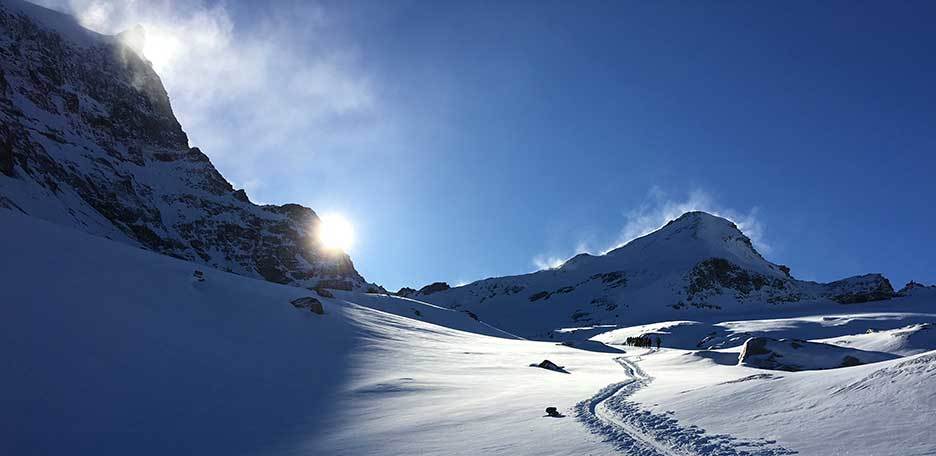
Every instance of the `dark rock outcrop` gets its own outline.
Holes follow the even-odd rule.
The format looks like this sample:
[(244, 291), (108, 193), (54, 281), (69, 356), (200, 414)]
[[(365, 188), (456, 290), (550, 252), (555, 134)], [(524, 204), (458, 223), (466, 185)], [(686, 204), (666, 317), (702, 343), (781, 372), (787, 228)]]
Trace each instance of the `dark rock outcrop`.
[(293, 306), (300, 309), (307, 309), (311, 312), (320, 315), (324, 314), (324, 308), (322, 303), (317, 299), (313, 297), (302, 297), (289, 301)]
[(395, 294), (395, 295), (403, 297), (410, 297), (416, 294), (417, 290), (414, 289), (409, 287), (401, 287)]
[(451, 288), (447, 283), (443, 282), (436, 282), (429, 285), (424, 286), (419, 290), (419, 294), (423, 295), (427, 295), (447, 290)]
[(885, 353), (860, 350), (827, 344), (794, 339), (775, 339), (764, 337), (752, 337), (745, 342), (738, 359), (739, 364), (764, 369), (789, 371), (816, 370), (855, 366), (897, 358), (896, 355)]
[(853, 277), (833, 282), (826, 285), (828, 289), (827, 296), (834, 301), (844, 304), (851, 304), (890, 299), (895, 296), (894, 290), (888, 279), (880, 274), (869, 274), (865, 275)]

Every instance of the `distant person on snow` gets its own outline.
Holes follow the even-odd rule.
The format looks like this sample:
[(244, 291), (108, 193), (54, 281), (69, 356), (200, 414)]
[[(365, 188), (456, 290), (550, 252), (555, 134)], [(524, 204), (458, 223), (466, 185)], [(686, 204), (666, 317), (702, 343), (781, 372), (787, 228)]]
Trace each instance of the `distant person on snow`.
[(656, 348), (659, 349), (661, 345), (661, 340), (662, 338), (658, 336), (656, 339)]

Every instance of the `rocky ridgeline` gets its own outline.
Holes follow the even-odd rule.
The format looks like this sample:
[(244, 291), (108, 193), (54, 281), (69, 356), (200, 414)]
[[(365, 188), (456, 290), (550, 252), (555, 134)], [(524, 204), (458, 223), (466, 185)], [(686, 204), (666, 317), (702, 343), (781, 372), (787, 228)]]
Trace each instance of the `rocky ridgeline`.
[(69, 16), (16, 0), (0, 0), (0, 206), (151, 250), (239, 274), (298, 286), (358, 289), (369, 287), (344, 253), (329, 254), (319, 246), (313, 234), (320, 220), (311, 209), (293, 204), (278, 206), (252, 204), (244, 191), (234, 189), (198, 148), (190, 147), (187, 136), (173, 114), (167, 93), (151, 65), (136, 53), (143, 40), (139, 29), (126, 36), (103, 36), (84, 29)]

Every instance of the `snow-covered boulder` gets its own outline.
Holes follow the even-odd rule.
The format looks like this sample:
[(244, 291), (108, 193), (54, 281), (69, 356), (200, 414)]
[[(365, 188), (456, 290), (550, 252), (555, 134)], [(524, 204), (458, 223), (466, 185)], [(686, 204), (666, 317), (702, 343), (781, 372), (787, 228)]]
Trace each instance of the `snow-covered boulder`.
[(897, 358), (897, 356), (885, 353), (866, 351), (826, 344), (794, 339), (774, 339), (763, 337), (753, 337), (746, 341), (739, 356), (738, 361), (740, 365), (764, 369), (790, 371), (817, 370), (860, 365)]

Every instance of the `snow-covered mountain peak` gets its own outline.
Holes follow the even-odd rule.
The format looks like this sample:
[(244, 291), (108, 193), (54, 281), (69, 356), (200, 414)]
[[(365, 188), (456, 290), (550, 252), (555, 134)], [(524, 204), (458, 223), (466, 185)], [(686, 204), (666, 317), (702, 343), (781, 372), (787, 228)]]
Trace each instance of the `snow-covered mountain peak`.
[(487, 279), (436, 293), (417, 293), (422, 299), (441, 305), (464, 309), (486, 321), (528, 337), (553, 337), (554, 328), (608, 324), (641, 323), (658, 319), (680, 319), (692, 314), (716, 312), (750, 312), (773, 308), (836, 303), (840, 305), (887, 299), (895, 294), (887, 279), (878, 274), (849, 278), (827, 284), (799, 281), (791, 276), (787, 267), (769, 262), (757, 252), (750, 239), (732, 221), (704, 212), (688, 212), (653, 231), (603, 255), (578, 254), (557, 268), (524, 275)]
[(755, 249), (750, 239), (732, 221), (705, 212), (695, 211), (686, 213), (648, 234), (633, 240), (601, 256), (576, 257), (564, 264), (562, 269), (579, 269), (585, 266), (602, 268), (615, 267), (621, 268), (630, 267), (651, 268), (660, 272), (676, 270), (680, 271), (711, 258), (722, 258), (746, 269), (770, 276), (781, 277), (786, 275), (781, 268), (766, 261)]

